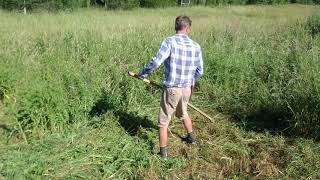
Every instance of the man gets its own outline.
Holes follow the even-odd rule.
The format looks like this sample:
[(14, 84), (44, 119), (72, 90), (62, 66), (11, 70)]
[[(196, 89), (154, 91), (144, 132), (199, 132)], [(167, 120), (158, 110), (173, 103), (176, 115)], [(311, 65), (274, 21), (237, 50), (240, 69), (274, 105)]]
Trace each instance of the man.
[(163, 63), (165, 67), (165, 78), (163, 82), (163, 92), (161, 97), (160, 110), (158, 118), (160, 151), (160, 155), (165, 161), (168, 157), (167, 148), (167, 135), (168, 127), (172, 114), (176, 111), (176, 117), (180, 119), (188, 134), (182, 139), (191, 144), (197, 144), (192, 133), (192, 122), (187, 112), (187, 105), (191, 95), (192, 87), (194, 84), (196, 78), (200, 77), (203, 73), (203, 63), (201, 49), (198, 44), (188, 37), (192, 22), (190, 18), (186, 16), (178, 16), (175, 21), (175, 25), (176, 35), (167, 38), (163, 41), (159, 50), (155, 57), (147, 64), (144, 67), (139, 73), (139, 77), (143, 79), (144, 78)]

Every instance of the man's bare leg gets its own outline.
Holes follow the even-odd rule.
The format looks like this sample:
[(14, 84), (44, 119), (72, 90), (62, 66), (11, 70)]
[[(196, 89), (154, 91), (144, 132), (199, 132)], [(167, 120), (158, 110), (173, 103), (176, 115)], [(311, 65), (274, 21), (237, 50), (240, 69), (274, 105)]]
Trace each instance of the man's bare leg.
[(191, 133), (192, 131), (192, 121), (190, 117), (186, 117), (188, 118), (184, 118), (182, 122), (184, 127), (187, 132), (187, 133)]
[(159, 130), (159, 135), (160, 147), (166, 147), (167, 145), (167, 139), (168, 135), (167, 134), (168, 128), (166, 127), (160, 127)]
[(159, 130), (159, 137), (160, 151), (160, 155), (163, 160), (167, 160), (168, 156), (167, 147), (167, 140), (168, 134), (167, 136), (168, 128), (169, 127), (160, 127)]
[(187, 132), (187, 135), (181, 139), (183, 139), (183, 140), (190, 144), (196, 144), (196, 142), (193, 136), (192, 121), (190, 117), (186, 117), (188, 118), (184, 118), (184, 120), (182, 122), (184, 127)]

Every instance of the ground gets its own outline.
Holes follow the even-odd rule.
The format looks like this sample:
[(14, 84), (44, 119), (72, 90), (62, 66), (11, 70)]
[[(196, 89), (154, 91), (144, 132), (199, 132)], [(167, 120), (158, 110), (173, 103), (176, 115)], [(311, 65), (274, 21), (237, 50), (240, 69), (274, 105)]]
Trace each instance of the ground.
[[(319, 6), (291, 5), (278, 6), (254, 6), (202, 7), (155, 9), (137, 9), (130, 11), (106, 11), (99, 9), (82, 9), (71, 12), (60, 12), (52, 13), (42, 12), (25, 15), (14, 12), (0, 11), (0, 21), (5, 28), (1, 28), (0, 45), (0, 88), (7, 93), (0, 105), (0, 179), (148, 179), (320, 179), (320, 143), (311, 137), (307, 138), (301, 134), (289, 133), (275, 122), (290, 117), (294, 120), (304, 120), (309, 117), (317, 125), (317, 110), (318, 88), (319, 36), (309, 35), (305, 27), (305, 21), (313, 12), (318, 11)], [(159, 149), (156, 119), (161, 91), (150, 87), (127, 75), (127, 71), (138, 71), (156, 51), (163, 38), (173, 33), (173, 21), (177, 13), (189, 13), (193, 20), (192, 36), (203, 48), (205, 63), (205, 74), (198, 82), (197, 90), (192, 98), (192, 103), (212, 117), (214, 122), (210, 121), (191, 109), (189, 111), (194, 123), (194, 134), (199, 143), (195, 146), (190, 146), (181, 141), (180, 136), (185, 134), (178, 120), (174, 118), (170, 125), (168, 149), (170, 157), (168, 161), (162, 161), (157, 154)], [(148, 77), (160, 84), (163, 71), (159, 70)], [(296, 116), (286, 116), (290, 112)]]

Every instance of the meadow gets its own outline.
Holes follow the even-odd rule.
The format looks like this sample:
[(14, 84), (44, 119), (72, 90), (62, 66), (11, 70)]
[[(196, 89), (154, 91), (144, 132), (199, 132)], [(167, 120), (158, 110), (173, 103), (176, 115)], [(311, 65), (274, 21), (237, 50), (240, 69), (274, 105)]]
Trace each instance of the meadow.
[[(320, 21), (319, 6), (305, 5), (288, 5), (260, 6), (245, 6), (196, 7), (153, 9), (136, 9), (128, 11), (108, 11), (100, 9), (81, 9), (70, 12), (66, 11), (52, 13), (40, 12), (24, 15), (20, 13), (0, 10), (0, 179), (35, 178), (63, 178), (158, 179), (206, 179), (219, 178), (242, 179), (254, 178), (261, 179), (320, 179), (320, 173), (320, 107)], [(128, 76), (127, 71), (137, 72), (154, 54), (165, 37), (174, 34), (174, 18), (181, 14), (189, 15), (193, 20), (191, 37), (201, 45), (204, 57), (205, 73), (197, 83), (196, 91), (192, 98), (192, 103), (216, 119), (213, 123), (204, 118), (196, 112), (189, 110), (194, 121), (195, 135), (199, 142), (195, 148), (182, 143), (179, 136), (184, 134), (179, 123), (175, 118), (170, 125), (169, 147), (170, 159), (164, 163), (156, 155), (159, 149), (156, 122), (161, 91)], [(147, 78), (160, 83), (162, 78), (162, 67)]]

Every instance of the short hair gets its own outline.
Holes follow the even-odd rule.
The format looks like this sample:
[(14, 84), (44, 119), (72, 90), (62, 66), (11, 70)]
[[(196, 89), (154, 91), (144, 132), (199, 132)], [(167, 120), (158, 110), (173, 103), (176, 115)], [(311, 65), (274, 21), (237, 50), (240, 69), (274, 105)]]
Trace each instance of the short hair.
[(177, 31), (181, 30), (186, 27), (191, 27), (192, 22), (190, 18), (187, 16), (178, 16), (175, 21), (175, 30)]

